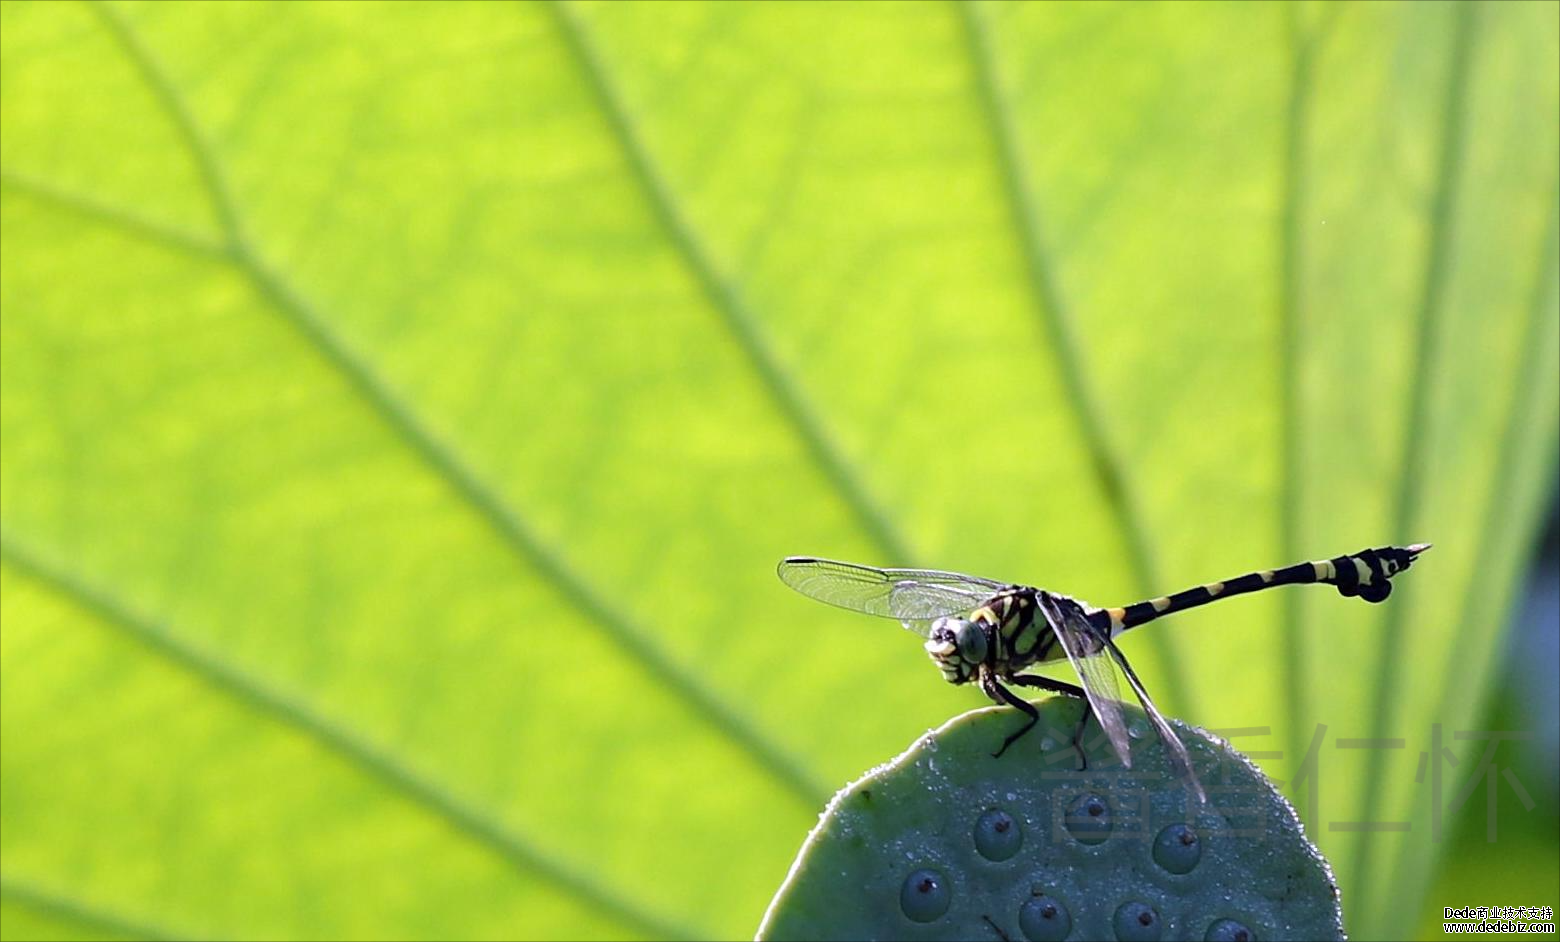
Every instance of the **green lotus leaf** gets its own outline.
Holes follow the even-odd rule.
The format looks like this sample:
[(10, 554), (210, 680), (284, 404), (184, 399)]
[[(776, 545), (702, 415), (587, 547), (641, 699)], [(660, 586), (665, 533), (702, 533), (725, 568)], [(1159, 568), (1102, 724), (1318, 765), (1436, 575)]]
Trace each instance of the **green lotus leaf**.
[[(1485, 693), (1556, 453), (1556, 9), (1553, 5), (53, 3), (6, 0), (0, 6), (0, 936), (336, 938), (747, 937), (831, 793), (924, 730), (983, 702), (978, 692), (942, 685), (911, 635), (791, 596), (772, 574), (788, 553), (954, 569), (1120, 604), (1266, 566), (1421, 539), (1437, 547), (1383, 607), (1298, 589), (1219, 604), (1127, 637), (1122, 645), (1166, 713), (1226, 735), (1289, 789), (1314, 738), (1319, 774), (1289, 793), (1338, 874), (1352, 936), (1393, 938), (1418, 921), (1438, 850), (1414, 763), (1434, 724), (1467, 729)], [(1336, 749), (1339, 739), (1405, 738), (1400, 752)], [(1358, 821), (1411, 821), (1408, 831), (1334, 830)]]

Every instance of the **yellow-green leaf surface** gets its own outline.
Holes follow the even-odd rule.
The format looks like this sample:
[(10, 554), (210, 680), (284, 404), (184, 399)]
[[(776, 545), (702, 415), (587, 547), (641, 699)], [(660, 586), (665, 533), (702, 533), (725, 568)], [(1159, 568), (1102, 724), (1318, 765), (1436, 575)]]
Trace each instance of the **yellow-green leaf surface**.
[[(1211, 729), (1269, 729), (1237, 741), (1284, 781), (1324, 722), (1312, 832), (1338, 871), (1351, 934), (1388, 936), (1416, 924), (1435, 849), (1413, 763), (1434, 722), (1465, 729), (1475, 715), (1552, 466), (1556, 424), (1556, 5), (367, 4), (5, 4), (0, 26), (2, 578), (0, 928), (7, 936), (478, 937), (748, 936), (829, 793), (980, 697), (942, 684), (910, 634), (794, 597), (772, 576), (775, 559), (794, 552), (962, 569), (1116, 604), (1265, 566), (1412, 539), (1437, 543), (1382, 607), (1311, 589), (1226, 603), (1126, 638), (1126, 649), (1167, 712)], [(1336, 738), (1406, 737), (1400, 752), (1337, 749)], [(1408, 833), (1335, 829), (1365, 819), (1414, 821)]]

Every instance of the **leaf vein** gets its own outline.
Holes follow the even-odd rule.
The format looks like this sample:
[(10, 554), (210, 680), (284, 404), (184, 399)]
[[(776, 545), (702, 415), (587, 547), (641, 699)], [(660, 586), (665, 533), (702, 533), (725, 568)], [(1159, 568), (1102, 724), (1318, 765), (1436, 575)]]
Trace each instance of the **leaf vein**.
[[(961, 22), (981, 106), (991, 138), (1010, 220), (1019, 243), (1034, 312), (1053, 351), (1068, 406), (1072, 410), (1097, 483), (1123, 536), (1137, 592), (1144, 597), (1161, 589), (1155, 553), (1148, 537), (1146, 519), (1124, 463), (1111, 440), (1104, 414), (1086, 378), (1080, 347), (1041, 230), (1039, 205), (1025, 174), (1010, 105), (1002, 93), (995, 58), (985, 21), (973, 2), (951, 0)], [(1146, 642), (1158, 656), (1168, 701), (1193, 714), (1192, 692), (1167, 634), (1154, 632)]]
[(236, 205), (214, 149), (197, 124), (182, 96), (174, 86), (170, 78), (120, 12), (103, 0), (94, 0), (90, 8), (95, 11), (109, 32), (120, 45), (158, 102), (167, 112), (196, 165), (224, 232), (232, 246), (243, 244), (244, 235)]
[[(1491, 599), (1514, 599), (1520, 560), (1530, 558), (1534, 540), (1540, 536), (1541, 517), (1513, 521), (1510, 504), (1518, 489), (1524, 444), (1535, 427), (1548, 430), (1533, 453), (1548, 455), (1552, 467), (1559, 428), (1554, 420), (1555, 400), (1545, 397), (1542, 404), (1545, 414), (1534, 414), (1539, 404), (1532, 401), (1542, 379), (1544, 357), (1554, 350), (1553, 335), (1556, 307), (1550, 303), (1560, 261), (1560, 177), (1556, 178), (1550, 197), (1550, 217), (1541, 242), (1539, 271), (1531, 293), (1520, 345), (1521, 355), (1499, 444), (1492, 452), (1495, 467), (1473, 559), (1481, 566), (1480, 581), (1464, 595), (1456, 637), (1449, 648), (1439, 688), (1442, 692), (1441, 705), (1431, 717), (1447, 717), (1453, 713), (1454, 701), (1470, 690), (1468, 652), (1479, 650), (1478, 637), (1489, 631), (1489, 612), (1501, 612), (1501, 624), (1512, 623), (1511, 603), (1496, 606)], [(1415, 864), (1426, 869), (1432, 861), (1419, 858), (1413, 841), (1405, 839), (1399, 849), (1396, 865), (1388, 871), (1396, 877), (1394, 894), (1382, 897), (1402, 902), (1411, 899)], [(1499, 585), (1487, 568), (1505, 545), (1512, 544), (1511, 532), (1526, 532), (1505, 586)], [(1428, 804), (1428, 791), (1416, 789), (1416, 805)], [(1485, 690), (1487, 683), (1472, 684), (1472, 689)], [(1500, 657), (1498, 647), (1490, 654)]]
[(709, 303), (736, 342), (771, 400), (801, 441), (808, 454), (850, 510), (880, 553), (898, 563), (914, 562), (910, 549), (881, 507), (875, 501), (813, 411), (801, 389), (765, 339), (756, 316), (733, 283), (720, 273), (629, 116), (584, 28), (563, 0), (549, 0), (548, 5), (565, 45), (577, 63), (606, 122), (654, 216)]
[[(1309, 112), (1315, 80), (1315, 57), (1343, 7), (1329, 6), (1324, 20), (1308, 31), (1302, 24), (1299, 4), (1285, 5), (1292, 65), (1282, 157), (1282, 205), (1279, 219), (1280, 283), (1278, 318), (1280, 329), (1279, 367), (1281, 492), (1279, 524), (1279, 558), (1288, 561), (1303, 558), (1301, 531), (1305, 457), (1304, 424), (1300, 406), (1300, 369), (1305, 357), (1303, 274), (1304, 238), (1302, 228), (1308, 182), (1306, 151), (1310, 130)], [(1306, 739), (1302, 731), (1303, 717), (1308, 714), (1309, 668), (1302, 632), (1305, 592), (1283, 592), (1277, 674), (1284, 679), (1284, 708), (1288, 718), (1289, 756), (1304, 756)]]
[[(1403, 543), (1415, 539), (1408, 531), (1420, 515), (1429, 421), (1431, 367), (1436, 359), (1455, 222), (1455, 207), (1466, 139), (1470, 65), (1477, 32), (1476, 2), (1458, 0), (1444, 98), (1436, 184), (1431, 209), (1423, 279), (1419, 299), (1410, 390), (1405, 412), (1406, 433), (1400, 465), (1401, 483), (1392, 524), (1393, 537)], [(1401, 641), (1407, 607), (1401, 599), (1386, 607), (1378, 648), (1378, 670), (1373, 692), (1371, 738), (1384, 738), (1393, 723), (1403, 660)], [(1372, 750), (1366, 759), (1364, 821), (1375, 821), (1386, 792), (1383, 769), (1388, 750)], [(1360, 892), (1370, 877), (1373, 852), (1380, 843), (1371, 831), (1361, 830), (1352, 849), (1353, 866), (1347, 872), (1360, 899), (1371, 898)]]
[(0, 186), (70, 211), (79, 215), (130, 233), (145, 240), (191, 255), (227, 261), (233, 260), (229, 246), (192, 232), (169, 225), (86, 195), (68, 191), (26, 174), (0, 168)]
[(179, 933), (132, 918), (42, 887), (29, 880), (21, 879), (0, 872), (0, 897), (63, 920), (72, 921), (102, 933), (156, 941), (195, 938), (195, 934)]
[(815, 809), (831, 792), (812, 779), (802, 764), (656, 644), (624, 614), (612, 608), (535, 533), (450, 447), (443, 443), (363, 360), (327, 326), (327, 318), (265, 263), (246, 235), (219, 160), (159, 62), (119, 14), (101, 3), (94, 5), (174, 120), (187, 147), (196, 158), (230, 240), (232, 257), (262, 295), (271, 301), (275, 309), (365, 400), (410, 449), (444, 480), (523, 559), (569, 603), (606, 632), (641, 668), (741, 749), (806, 807)]
[(48, 588), (142, 645), (145, 649), (182, 668), (237, 701), (307, 736), (381, 783), (450, 823), (454, 828), (520, 870), (531, 873), (637, 929), (659, 937), (689, 938), (687, 927), (673, 926), (623, 901), (621, 893), (612, 892), (540, 850), (490, 816), (426, 778), (403, 761), (290, 696), (271, 687), (214, 654), (187, 643), (176, 633), (65, 571), (45, 562), (7, 533), (0, 531), (0, 557)]

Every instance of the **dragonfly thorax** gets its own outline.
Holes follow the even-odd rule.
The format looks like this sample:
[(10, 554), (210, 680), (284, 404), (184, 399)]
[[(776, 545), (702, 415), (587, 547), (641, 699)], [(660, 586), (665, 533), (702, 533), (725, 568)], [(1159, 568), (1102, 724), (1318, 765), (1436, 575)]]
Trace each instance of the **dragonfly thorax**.
[(986, 660), (990, 648), (989, 627), (985, 622), (943, 616), (933, 623), (925, 648), (947, 681), (954, 684), (966, 683), (974, 676), (980, 664)]

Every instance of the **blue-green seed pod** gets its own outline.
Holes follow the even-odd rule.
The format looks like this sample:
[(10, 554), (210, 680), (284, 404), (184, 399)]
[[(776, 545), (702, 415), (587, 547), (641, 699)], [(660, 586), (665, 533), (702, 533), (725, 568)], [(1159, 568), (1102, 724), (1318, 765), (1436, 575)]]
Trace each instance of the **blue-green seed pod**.
[[(1077, 701), (1059, 697), (1039, 701), (1040, 727), (997, 760), (990, 755), (1020, 720), (1011, 709), (990, 708), (963, 715), (919, 740), (908, 751), (835, 795), (758, 928), (758, 939), (898, 938), (911, 940), (1112, 938), (1343, 939), (1337, 891), (1327, 864), (1304, 836), (1292, 809), (1255, 767), (1226, 744), (1200, 731), (1174, 724), (1204, 779), (1220, 783), (1213, 804), (1189, 814), (1187, 789), (1170, 778), (1162, 747), (1147, 737), (1134, 743), (1134, 768), (1122, 770), (1104, 736), (1084, 734), (1088, 771), (1076, 772), (1072, 735), (1081, 707)], [(1131, 707), (1128, 722), (1143, 720)]]

